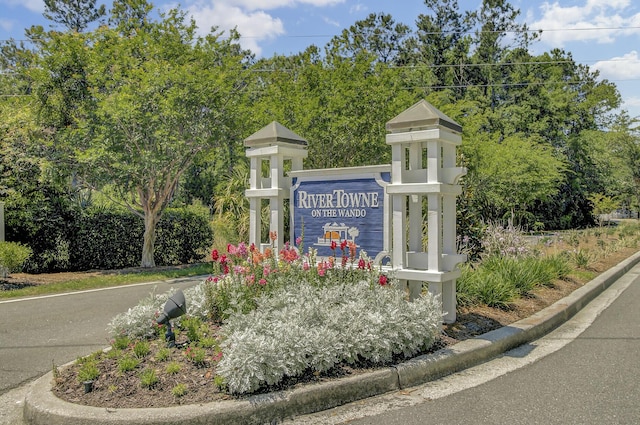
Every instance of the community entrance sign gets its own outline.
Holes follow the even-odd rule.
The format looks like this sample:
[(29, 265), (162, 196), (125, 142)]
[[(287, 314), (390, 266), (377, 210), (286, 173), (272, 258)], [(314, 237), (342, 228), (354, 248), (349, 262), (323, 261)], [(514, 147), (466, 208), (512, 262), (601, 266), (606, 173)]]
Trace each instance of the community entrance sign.
[(388, 253), (389, 235), (385, 230), (389, 225), (389, 205), (385, 190), (386, 185), (391, 182), (390, 166), (374, 166), (324, 170), (297, 171), (289, 173), (293, 180), (291, 191), (291, 224), (293, 231), (293, 241), (304, 236), (304, 245), (316, 249), (319, 257), (326, 257), (336, 254), (332, 246), (339, 245), (342, 241), (353, 242), (360, 251), (364, 250), (371, 258)]
[[(307, 157), (307, 141), (275, 121), (245, 139), (246, 153), (251, 162), (249, 188), (245, 193), (250, 202), (250, 221), (249, 242), (264, 249), (272, 243), (278, 251), (284, 246), (286, 204), (290, 207), (289, 238), (292, 244), (304, 234), (304, 246), (316, 249), (320, 258), (342, 253), (334, 251), (340, 243), (350, 242), (366, 252), (384, 270), (392, 274), (412, 300), (420, 295), (426, 282), (430, 293), (441, 297), (444, 323), (454, 323), (456, 316), (456, 279), (461, 275), (457, 265), (467, 258), (456, 252), (456, 197), (462, 192), (457, 180), (467, 171), (456, 165), (456, 149), (461, 143), (462, 127), (423, 99), (386, 123), (386, 144), (391, 147), (392, 161), (391, 165), (314, 170), (303, 170), (303, 159)], [(275, 240), (267, 244), (261, 241), (263, 200), (269, 202), (269, 229)]]

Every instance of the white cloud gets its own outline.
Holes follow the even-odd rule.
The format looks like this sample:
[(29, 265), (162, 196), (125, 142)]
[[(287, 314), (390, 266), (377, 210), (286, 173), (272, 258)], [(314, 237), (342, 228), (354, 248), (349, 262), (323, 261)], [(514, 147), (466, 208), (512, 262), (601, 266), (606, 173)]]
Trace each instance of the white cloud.
[(0, 19), (0, 28), (3, 30), (8, 32), (12, 30), (14, 25), (14, 22), (10, 21), (11, 20)]
[(283, 7), (294, 7), (298, 5), (305, 4), (317, 7), (321, 7), (332, 6), (343, 2), (346, 0), (227, 0), (226, 3), (238, 6), (250, 10), (270, 10)]
[(640, 107), (640, 97), (637, 97), (633, 96), (635, 97), (630, 97), (625, 99), (624, 102), (625, 106), (632, 107)]
[[(586, 0), (582, 5), (570, 6), (561, 6), (557, 1), (553, 3), (545, 2), (539, 7), (542, 14), (540, 19), (529, 24), (530, 29), (542, 29), (543, 33), (541, 37), (541, 41), (556, 47), (563, 47), (567, 42), (578, 41), (604, 43), (613, 43), (618, 35), (640, 34), (640, 29), (637, 28), (640, 21), (640, 13), (631, 14), (631, 0)], [(605, 31), (601, 28), (612, 28)]]
[(0, 3), (6, 4), (10, 6), (20, 6), (24, 7), (33, 12), (43, 13), (44, 9), (44, 0), (1, 0)]
[(340, 28), (341, 26), (339, 22), (331, 19), (328, 17), (324, 16), (323, 19), (324, 22), (329, 25)]
[(364, 12), (368, 10), (368, 7), (365, 5), (361, 3), (357, 3), (357, 4), (351, 6), (349, 10), (349, 13), (352, 14), (357, 14), (361, 12)]
[(224, 2), (215, 2), (212, 6), (204, 5), (192, 5), (187, 8), (188, 13), (192, 15), (202, 33), (206, 33), (214, 26), (226, 31), (236, 28), (242, 37), (240, 41), (244, 49), (249, 49), (258, 55), (262, 52), (258, 42), (274, 38), (285, 33), (283, 22), (279, 19), (274, 17), (263, 11), (248, 11), (237, 6), (234, 6)]
[[(196, 0), (187, 3), (185, 9), (194, 19), (202, 33), (208, 32), (213, 25), (223, 30), (237, 29), (241, 36), (242, 47), (250, 50), (259, 56), (262, 50), (260, 46), (261, 42), (274, 39), (286, 33), (283, 21), (267, 11), (282, 8), (294, 8), (301, 5), (308, 5), (320, 8), (333, 6), (344, 2), (346, 0)], [(334, 22), (326, 22), (333, 25), (339, 25)]]
[(621, 80), (640, 79), (640, 58), (637, 51), (634, 50), (620, 57), (614, 57), (606, 61), (600, 61), (594, 64), (592, 68), (599, 70), (602, 77), (612, 80)]

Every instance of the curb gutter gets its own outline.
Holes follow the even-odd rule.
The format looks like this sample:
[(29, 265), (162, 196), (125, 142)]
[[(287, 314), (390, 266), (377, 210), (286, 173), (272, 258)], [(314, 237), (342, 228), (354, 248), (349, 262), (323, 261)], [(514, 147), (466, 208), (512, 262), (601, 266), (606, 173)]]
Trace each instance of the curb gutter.
[(291, 390), (252, 396), (238, 400), (217, 401), (211, 403), (160, 408), (126, 409), (109, 409), (79, 405), (64, 401), (54, 396), (51, 390), (52, 372), (48, 373), (34, 382), (30, 392), (25, 396), (24, 417), (26, 423), (36, 425), (163, 425), (204, 424), (247, 425), (271, 423), (284, 419), (329, 409), (365, 398), (422, 384), (487, 361), (511, 349), (539, 338), (565, 322), (632, 268), (640, 262), (640, 251), (564, 298), (535, 314), (512, 324), (443, 349), (431, 354), (417, 357), (392, 367)]

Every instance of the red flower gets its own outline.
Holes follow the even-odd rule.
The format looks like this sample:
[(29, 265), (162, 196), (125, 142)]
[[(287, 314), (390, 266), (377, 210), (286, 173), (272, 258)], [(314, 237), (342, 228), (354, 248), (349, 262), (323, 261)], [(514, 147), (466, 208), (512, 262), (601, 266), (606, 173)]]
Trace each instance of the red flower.
[(358, 262), (358, 269), (364, 270), (365, 268), (365, 263), (364, 259), (360, 258)]
[(386, 275), (380, 275), (379, 280), (379, 284), (382, 286), (386, 286), (388, 282), (388, 279)]
[(213, 249), (211, 255), (213, 262), (218, 261), (219, 257), (219, 253), (217, 249)]
[(331, 241), (331, 250), (335, 250), (337, 246), (337, 243), (335, 241)]

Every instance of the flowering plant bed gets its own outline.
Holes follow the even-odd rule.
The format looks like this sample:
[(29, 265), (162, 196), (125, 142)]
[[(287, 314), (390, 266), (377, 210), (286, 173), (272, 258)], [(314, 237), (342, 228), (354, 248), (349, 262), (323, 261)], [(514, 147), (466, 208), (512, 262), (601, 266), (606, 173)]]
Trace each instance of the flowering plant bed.
[[(54, 392), (60, 397), (76, 403), (110, 407), (152, 407), (201, 402), (284, 388), (296, 384), (350, 374), (373, 367), (390, 364), (433, 349), (439, 335), (440, 303), (427, 293), (409, 304), (403, 291), (396, 290), (392, 277), (379, 273), (364, 252), (357, 253), (354, 245), (344, 242), (333, 246), (334, 256), (317, 262), (313, 248), (301, 255), (301, 244), (295, 248), (286, 244), (275, 257), (273, 249), (260, 252), (244, 244), (228, 245), (226, 253), (212, 252), (214, 273), (202, 283), (184, 291), (188, 306), (188, 315), (175, 319), (176, 347), (167, 347), (164, 340), (165, 329), (154, 322), (171, 294), (153, 295), (125, 313), (115, 317), (110, 326), (114, 338), (110, 350), (79, 359), (70, 367), (57, 371)], [(94, 381), (88, 393), (81, 384), (87, 378)]]
[[(300, 317), (303, 310), (310, 310), (312, 315), (322, 313), (313, 308), (313, 301), (321, 292), (331, 292), (331, 288), (357, 287), (361, 283), (361, 291), (376, 291), (376, 295), (401, 292), (394, 289), (392, 275), (383, 287), (379, 272), (367, 266), (366, 256), (351, 256), (346, 245), (342, 255), (326, 262), (334, 267), (304, 267), (305, 256), (300, 256), (295, 250), (284, 253), (293, 261), (287, 263), (284, 256), (274, 257), (268, 253), (255, 254), (260, 262), (252, 264), (242, 257), (256, 252), (249, 247), (230, 246), (225, 254), (217, 253), (215, 268), (221, 271), (186, 294), (189, 304), (189, 317), (176, 321), (178, 346), (167, 353), (162, 330), (155, 325), (155, 316), (162, 308), (169, 294), (150, 297), (134, 309), (115, 318), (111, 325), (115, 337), (110, 352), (94, 354), (98, 371), (91, 392), (85, 394), (79, 376), (85, 360), (80, 360), (70, 367), (57, 371), (54, 391), (58, 397), (77, 403), (105, 407), (162, 407), (181, 404), (190, 404), (242, 397), (247, 393), (280, 390), (359, 373), (401, 361), (406, 358), (441, 348), (517, 321), (553, 303), (635, 252), (637, 244), (606, 250), (593, 258), (587, 269), (580, 269), (568, 276), (537, 288), (509, 304), (509, 308), (492, 308), (485, 305), (470, 305), (459, 308), (456, 323), (435, 329), (418, 349), (405, 352), (398, 350), (383, 358), (374, 359), (366, 349), (363, 356), (339, 358), (321, 368), (314, 366), (327, 357), (316, 357), (316, 362), (303, 363), (296, 373), (280, 373), (293, 362), (308, 358), (313, 346), (300, 343), (315, 338), (285, 338), (285, 343), (272, 344), (276, 349), (280, 346), (286, 347), (284, 352), (273, 351), (268, 343), (287, 331), (274, 324), (296, 322), (277, 315), (288, 309)], [(231, 335), (249, 335), (246, 340), (257, 345), (246, 345), (241, 363), (228, 362), (232, 370), (241, 364), (256, 372), (247, 379), (245, 387), (235, 382), (235, 391), (229, 388), (229, 375), (220, 374), (226, 354), (231, 357), (230, 340), (237, 346), (244, 341)], [(119, 371), (118, 358), (135, 358), (133, 370)], [(255, 331), (266, 332), (271, 326), (273, 332), (261, 340), (250, 333)], [(309, 300), (294, 299), (297, 291), (313, 295)], [(135, 348), (137, 341), (148, 341), (148, 351)], [(280, 369), (270, 370), (261, 369), (265, 365), (279, 365)], [(275, 382), (267, 382), (267, 373), (280, 378)], [(566, 248), (557, 241), (553, 249), (560, 252)], [(288, 360), (285, 354), (295, 350), (298, 355)], [(603, 244), (592, 237), (592, 249)], [(360, 332), (352, 329), (340, 332), (347, 335)], [(342, 267), (344, 256), (352, 268)], [(357, 268), (360, 258), (365, 260), (363, 268)], [(361, 312), (351, 322), (361, 322)], [(273, 323), (266, 320), (269, 315), (276, 319)], [(251, 323), (262, 323), (262, 327), (252, 327)], [(291, 299), (291, 304), (282, 303), (282, 299)], [(300, 282), (306, 272), (308, 281)], [(370, 299), (364, 303), (368, 306), (374, 302)], [(220, 290), (225, 296), (217, 299)], [(294, 309), (301, 304), (308, 308)], [(397, 332), (394, 323), (388, 325)], [(315, 325), (311, 330), (320, 333)], [(328, 321), (325, 316), (319, 322)]]

